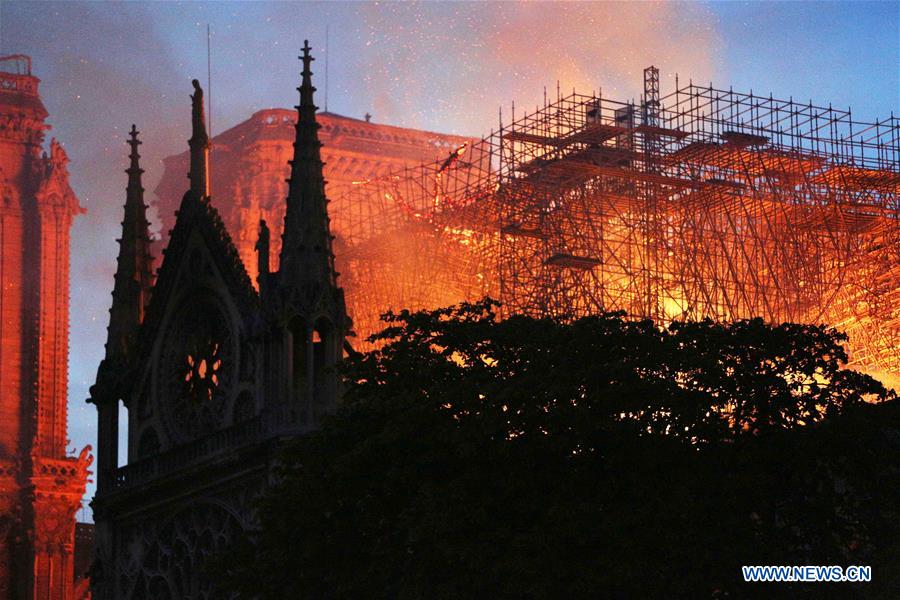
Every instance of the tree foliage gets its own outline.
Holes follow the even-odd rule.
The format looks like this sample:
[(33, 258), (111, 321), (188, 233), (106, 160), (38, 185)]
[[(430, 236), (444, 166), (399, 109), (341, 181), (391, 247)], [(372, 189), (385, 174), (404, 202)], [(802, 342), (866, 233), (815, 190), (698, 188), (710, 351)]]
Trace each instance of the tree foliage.
[[(630, 321), (615, 313), (567, 321), (516, 316), (500, 321), (494, 302), (489, 300), (433, 311), (388, 313), (380, 349), (348, 361), (345, 405), (321, 431), (292, 445), (284, 455), (280, 479), (259, 502), (260, 527), (219, 562), (221, 576), (246, 597), (384, 598), (553, 597), (723, 595), (737, 588), (741, 564), (851, 564), (849, 558), (872, 560), (876, 549), (891, 547), (885, 532), (899, 532), (886, 506), (900, 498), (897, 402), (887, 402), (884, 422), (865, 401), (884, 401), (891, 395), (873, 378), (840, 367), (846, 360), (841, 334), (820, 326), (786, 324), (770, 326), (757, 319), (724, 324), (705, 321), (659, 327), (649, 321)], [(862, 473), (878, 477), (875, 464), (890, 471), (876, 487)]]

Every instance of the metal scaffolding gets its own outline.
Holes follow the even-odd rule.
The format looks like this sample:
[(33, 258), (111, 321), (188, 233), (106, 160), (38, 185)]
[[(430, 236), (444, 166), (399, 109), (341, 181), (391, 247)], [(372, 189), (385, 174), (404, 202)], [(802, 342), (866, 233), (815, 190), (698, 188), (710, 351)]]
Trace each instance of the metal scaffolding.
[(848, 332), (853, 365), (900, 374), (900, 121), (894, 117), (873, 123), (854, 122), (849, 111), (688, 84), (660, 98), (658, 70), (645, 69), (645, 94), (639, 103), (621, 102), (597, 95), (560, 95), (535, 111), (516, 118), (478, 142), (459, 149), (447, 158), (358, 185), (336, 199), (338, 213), (359, 215), (355, 225), (346, 228), (344, 272), (361, 280), (346, 287), (361, 333), (374, 331), (379, 310), (427, 307), (493, 294), (501, 299), (505, 313), (576, 316), (614, 309), (663, 322), (710, 317), (720, 320), (760, 316), (771, 322), (827, 323)]

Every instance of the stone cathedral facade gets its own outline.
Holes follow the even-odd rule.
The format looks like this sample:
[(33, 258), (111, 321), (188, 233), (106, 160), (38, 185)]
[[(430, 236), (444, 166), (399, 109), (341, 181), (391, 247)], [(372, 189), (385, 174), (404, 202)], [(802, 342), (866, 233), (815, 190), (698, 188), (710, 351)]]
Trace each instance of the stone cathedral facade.
[[(204, 123), (203, 90), (194, 82), (189, 188), (184, 194), (157, 274), (154, 269), (139, 161), (137, 130), (132, 127), (130, 168), (106, 349), (89, 401), (98, 408), (97, 493), (93, 501), (98, 549), (92, 572), (93, 597), (99, 600), (136, 598), (220, 598), (200, 571), (204, 560), (253, 522), (252, 500), (265, 486), (280, 445), (315, 428), (322, 416), (334, 411), (342, 390), (334, 367), (341, 358), (351, 325), (335, 269), (312, 84), (310, 48), (305, 44), (298, 120), (286, 196), (284, 224), (277, 270), (271, 269), (269, 226), (260, 221), (257, 245), (258, 291), (253, 284), (208, 191), (209, 141)], [(118, 468), (118, 421), (122, 405), (128, 409), (128, 465)]]

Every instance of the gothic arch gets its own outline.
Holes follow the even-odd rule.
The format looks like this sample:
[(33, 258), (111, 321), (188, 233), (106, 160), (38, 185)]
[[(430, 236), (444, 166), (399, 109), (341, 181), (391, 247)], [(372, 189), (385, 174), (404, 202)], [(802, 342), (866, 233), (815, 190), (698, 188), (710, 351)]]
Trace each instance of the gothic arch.
[(331, 319), (326, 316), (319, 316), (316, 320), (313, 329), (313, 371), (317, 375), (326, 369), (335, 367), (334, 353), (335, 335), (335, 327)]

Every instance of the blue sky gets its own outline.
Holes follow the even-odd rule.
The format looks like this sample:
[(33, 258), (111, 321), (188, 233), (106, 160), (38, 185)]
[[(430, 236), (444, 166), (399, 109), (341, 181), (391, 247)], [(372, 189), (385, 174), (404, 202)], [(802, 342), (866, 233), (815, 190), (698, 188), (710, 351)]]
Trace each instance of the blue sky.
[(663, 94), (672, 90), (675, 73), (695, 81), (851, 108), (856, 119), (884, 118), (900, 107), (900, 2), (534, 3), (314, 3), (310, 2), (174, 3), (0, 2), (0, 54), (31, 54), (55, 136), (63, 142), (71, 159), (72, 184), (89, 214), (78, 218), (73, 230), (70, 378), (70, 436), (73, 448), (95, 443), (95, 410), (83, 403), (102, 354), (125, 184), (125, 131), (135, 122), (143, 134), (142, 152), (148, 201), (162, 172), (160, 159), (184, 150), (189, 132), (190, 79), (206, 80), (206, 23), (211, 24), (213, 57), (212, 94), (214, 133), (236, 124), (261, 108), (294, 106), (299, 67), (296, 58), (305, 37), (314, 48), (318, 105), (324, 106), (325, 31), (328, 26), (328, 108), (356, 118), (370, 111), (377, 122), (464, 134), (482, 134), (496, 123), (497, 108), (514, 100), (519, 108), (537, 105), (545, 86), (588, 91), (602, 87), (604, 95), (628, 99), (640, 95), (642, 68), (653, 63), (661, 69)]
[(716, 15), (722, 44), (722, 72), (726, 80), (721, 82), (739, 89), (804, 100), (812, 99), (814, 103), (852, 108), (854, 118), (869, 120), (886, 117), (900, 108), (900, 2), (722, 2), (709, 5)]

